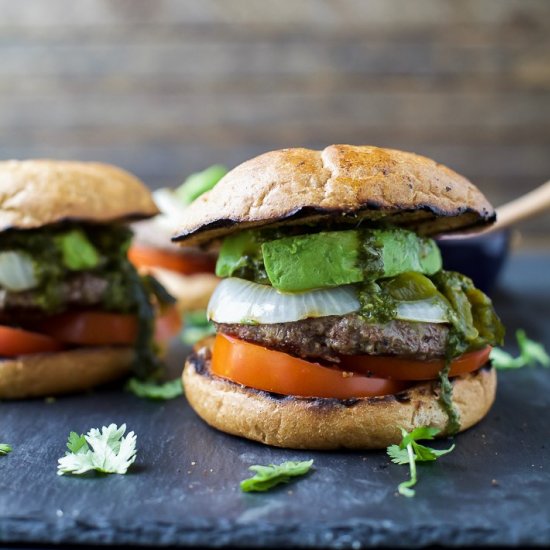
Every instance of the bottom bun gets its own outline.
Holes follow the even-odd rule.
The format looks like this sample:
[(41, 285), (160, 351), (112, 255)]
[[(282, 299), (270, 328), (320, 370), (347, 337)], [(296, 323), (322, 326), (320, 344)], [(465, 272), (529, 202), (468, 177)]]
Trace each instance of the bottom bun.
[[(199, 416), (210, 425), (222, 431), (274, 446), (298, 449), (379, 449), (401, 442), (400, 426), (409, 431), (420, 426), (431, 426), (441, 429), (441, 436), (445, 435), (447, 415), (438, 401), (439, 384), (435, 382), (420, 383), (398, 394), (376, 397), (341, 400), (328, 398), (304, 398), (280, 395), (253, 389), (210, 374), (210, 349), (204, 346), (189, 357), (184, 368), (183, 379), (187, 400)], [(460, 412), (460, 431), (464, 431), (478, 422), (486, 415), (494, 401), (496, 390), (496, 374), (493, 368), (487, 366), (466, 376), (453, 379), (453, 402)]]
[(106, 347), (78, 349), (68, 351), (21, 356), (14, 358), (0, 360), (0, 399), (17, 399), (33, 397), (49, 396), (86, 390), (101, 384), (113, 381), (129, 373), (135, 356), (134, 348)]

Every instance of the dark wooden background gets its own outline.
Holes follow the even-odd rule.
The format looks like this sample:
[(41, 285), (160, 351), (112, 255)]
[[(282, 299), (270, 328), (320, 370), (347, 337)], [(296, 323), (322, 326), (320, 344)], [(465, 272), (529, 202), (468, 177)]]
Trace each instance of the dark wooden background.
[[(186, 174), (219, 161), (231, 166), (268, 149), (302, 145), (318, 147), (335, 142), (385, 145), (425, 154), (450, 165), (476, 182), (496, 205), (505, 202), (550, 178), (550, 0), (78, 0), (0, 0), (0, 158), (50, 157), (99, 160), (116, 163), (138, 174), (151, 186), (178, 184)], [(525, 247), (549, 247), (550, 216), (522, 225)]]

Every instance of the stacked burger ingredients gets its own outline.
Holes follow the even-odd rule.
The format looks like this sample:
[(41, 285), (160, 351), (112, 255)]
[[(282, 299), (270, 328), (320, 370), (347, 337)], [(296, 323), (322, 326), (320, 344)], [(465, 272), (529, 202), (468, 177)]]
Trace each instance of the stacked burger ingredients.
[(146, 187), (134, 176), (115, 167), (101, 164), (39, 160), (0, 162), (0, 398), (17, 398), (56, 394), (83, 390), (128, 374), (132, 370), (141, 377), (147, 377), (158, 368), (154, 342), (155, 314), (153, 303), (160, 305), (171, 301), (163, 288), (150, 277), (141, 278), (126, 257), (132, 234), (124, 222), (156, 215), (157, 210)]
[(401, 430), (430, 425), (441, 429), (441, 435), (450, 435), (474, 425), (487, 413), (495, 397), (496, 376), (488, 361), (491, 347), (502, 342), (503, 329), (489, 299), (462, 274), (445, 271), (434, 235), (483, 226), (494, 221), (494, 210), (475, 186), (451, 170), (428, 159), (413, 154), (367, 146), (336, 145), (321, 151), (290, 149), (272, 152), (248, 161), (225, 176), (215, 188), (191, 205), (175, 240), (186, 246), (220, 247), (215, 273), (223, 278), (208, 306), (208, 316), (216, 323), (217, 337), (198, 347), (185, 366), (184, 381), (189, 402), (204, 420), (222, 430), (273, 445), (301, 448), (381, 448), (400, 440)]

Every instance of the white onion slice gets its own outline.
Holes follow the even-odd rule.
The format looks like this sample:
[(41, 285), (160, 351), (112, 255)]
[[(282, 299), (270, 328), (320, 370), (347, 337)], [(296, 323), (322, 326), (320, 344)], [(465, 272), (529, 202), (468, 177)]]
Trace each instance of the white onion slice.
[(449, 323), (447, 310), (443, 304), (437, 298), (425, 299), (427, 300), (397, 302), (397, 306), (396, 319), (430, 323)]
[(35, 274), (32, 260), (28, 255), (21, 253), (12, 251), (0, 252), (0, 286), (12, 292), (17, 292), (31, 289), (38, 285), (38, 281)]
[(209, 319), (219, 323), (260, 324), (268, 324), (297, 321), (308, 318), (335, 315), (344, 315), (358, 310), (360, 306), (354, 287), (344, 286), (298, 293), (281, 293), (271, 286), (263, 285), (237, 278), (229, 278), (221, 281), (214, 292), (208, 305), (207, 314)]
[[(221, 281), (214, 292), (208, 305), (207, 312), (208, 319), (219, 323), (238, 324), (269, 324), (299, 321), (303, 319), (336, 315), (343, 315), (358, 311), (360, 307), (356, 289), (352, 285), (297, 293), (282, 293), (270, 286), (256, 283), (237, 278), (228, 278)], [(397, 303), (396, 319), (410, 321), (436, 323), (449, 323), (448, 315), (444, 304), (436, 298), (423, 300)]]

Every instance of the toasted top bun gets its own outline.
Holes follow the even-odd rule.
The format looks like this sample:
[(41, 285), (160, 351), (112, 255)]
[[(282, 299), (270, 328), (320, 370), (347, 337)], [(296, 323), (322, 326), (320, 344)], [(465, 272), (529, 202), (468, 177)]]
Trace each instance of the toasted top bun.
[(87, 390), (99, 385), (113, 381), (126, 375), (130, 372), (135, 356), (135, 349), (127, 347), (90, 347), (58, 352), (27, 355), (0, 360), (0, 399), (15, 399), (50, 396)]
[(0, 231), (14, 228), (21, 229), (30, 229), (64, 221), (107, 222), (146, 218), (157, 214), (158, 210), (149, 191), (141, 181), (129, 173), (119, 168), (106, 164), (48, 160), (29, 160), (23, 161), (12, 160), (0, 162)]
[(356, 224), (359, 219), (384, 220), (397, 225), (405, 225), (424, 235), (430, 235), (468, 229), (492, 223), (495, 219), (494, 209), (480, 191), (469, 181), (450, 169), (427, 158), (411, 153), (369, 146), (332, 145), (321, 151), (298, 148), (269, 152), (245, 162), (230, 172), (210, 191), (200, 197), (187, 208), (185, 220), (172, 240), (188, 245), (204, 244), (237, 230), (256, 226), (305, 223), (348, 222)]
[[(210, 351), (207, 346), (198, 349), (187, 359), (183, 375), (186, 398), (197, 414), (211, 426), (225, 432), (274, 446), (299, 449), (381, 449), (401, 441), (401, 427), (409, 431), (422, 426), (441, 428), (440, 436), (446, 436), (447, 415), (439, 402), (439, 382), (421, 382), (396, 395), (342, 400), (326, 398), (305, 398), (279, 395), (253, 389), (210, 374)], [(478, 422), (486, 415), (494, 401), (496, 390), (496, 374), (494, 368), (483, 368), (473, 373), (452, 379), (454, 404), (460, 413), (460, 431), (466, 430)]]

